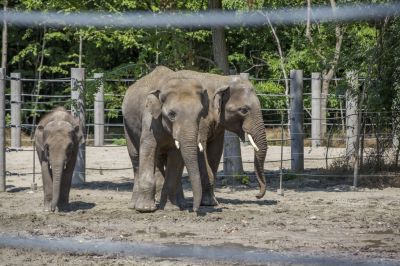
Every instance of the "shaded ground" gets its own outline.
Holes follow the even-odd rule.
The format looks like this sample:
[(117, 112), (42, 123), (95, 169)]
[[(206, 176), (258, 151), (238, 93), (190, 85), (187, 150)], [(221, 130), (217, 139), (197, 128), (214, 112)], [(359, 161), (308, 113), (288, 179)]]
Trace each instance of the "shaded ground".
[[(131, 170), (113, 171), (89, 170), (87, 174), (87, 185), (71, 190), (71, 212), (50, 214), (42, 212), (42, 198), (41, 181), (37, 180), (39, 187), (38, 192), (30, 193), (31, 176), (12, 176), (8, 178), (8, 193), (0, 193), (0, 232), (19, 234), (23, 236), (37, 235), (49, 238), (70, 237), (81, 239), (102, 239), (131, 242), (191, 244), (204, 246), (211, 245), (237, 245), (277, 251), (303, 252), (307, 254), (350, 255), (361, 257), (386, 258), (400, 261), (400, 188), (350, 190), (349, 180), (309, 178), (304, 177), (291, 179), (284, 182), (286, 189), (283, 197), (276, 194), (277, 179), (272, 180), (270, 188), (263, 200), (255, 199), (257, 188), (253, 182), (248, 186), (227, 186), (220, 181), (216, 195), (221, 204), (214, 208), (202, 208), (202, 214), (198, 216), (188, 211), (159, 211), (147, 214), (140, 214), (127, 208), (131, 195)], [(145, 265), (162, 264), (177, 264), (175, 260), (144, 259), (115, 256), (100, 256), (93, 254), (79, 256), (58, 253), (50, 255), (42, 252), (7, 249), (0, 249), (0, 265), (16, 260), (21, 263), (36, 264), (50, 263), (55, 264), (130, 264), (134, 262)], [(97, 168), (130, 167), (125, 148), (88, 148), (88, 167)], [(7, 153), (8, 170), (18, 172), (31, 172), (32, 153)], [(211, 264), (209, 262), (178, 259), (179, 264)], [(191, 203), (191, 193), (186, 180), (185, 196)], [(267, 169), (276, 169), (276, 166), (266, 163)], [(119, 161), (109, 160), (118, 157)]]

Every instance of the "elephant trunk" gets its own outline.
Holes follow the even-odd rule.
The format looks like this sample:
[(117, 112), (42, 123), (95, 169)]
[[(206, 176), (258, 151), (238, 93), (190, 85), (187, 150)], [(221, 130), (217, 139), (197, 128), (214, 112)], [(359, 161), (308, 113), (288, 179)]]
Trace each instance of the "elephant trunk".
[(197, 135), (194, 137), (186, 138), (182, 138), (180, 142), (181, 146), (180, 150), (181, 150), (182, 157), (186, 166), (192, 186), (193, 196), (193, 211), (197, 212), (200, 206), (202, 195), (202, 186), (201, 182), (200, 175), (198, 160), (198, 151), (197, 134), (190, 134), (193, 135)]
[(260, 189), (259, 193), (255, 196), (258, 198), (262, 198), (265, 194), (266, 190), (266, 182), (264, 174), (264, 163), (266, 156), (267, 149), (267, 145), (265, 129), (262, 117), (261, 112), (253, 115), (246, 119), (243, 127), (246, 132), (250, 135), (249, 139), (253, 139), (252, 144), (255, 150), (254, 157), (254, 167), (258, 183), (259, 183)]
[(52, 164), (51, 163), (52, 167), (53, 187), (53, 190), (51, 206), (51, 211), (54, 212), (58, 204), (59, 199), (60, 197), (61, 185), (61, 181), (63, 173), (64, 165), (63, 161), (61, 162), (59, 162)]

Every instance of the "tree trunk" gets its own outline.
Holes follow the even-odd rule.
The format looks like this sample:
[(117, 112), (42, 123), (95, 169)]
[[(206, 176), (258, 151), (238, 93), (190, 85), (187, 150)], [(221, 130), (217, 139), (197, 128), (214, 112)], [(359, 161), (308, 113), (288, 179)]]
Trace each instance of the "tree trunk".
[(286, 107), (288, 110), (287, 118), (288, 120), (288, 126), (287, 131), (288, 129), (288, 134), (290, 137), (290, 129), (291, 121), (290, 117), (291, 115), (289, 109), (290, 109), (289, 92), (289, 82), (287, 74), (285, 67), (285, 60), (281, 46), (279, 37), (278, 36), (275, 29), (272, 24), (268, 16), (269, 15), (265, 15), (269, 25), (271, 29), (271, 31), (275, 39), (277, 46), (278, 52), (280, 59), (280, 64), (281, 70), (283, 74), (285, 86), (285, 95)]
[[(226, 43), (224, 28), (222, 27), (217, 27), (212, 29), (212, 38), (213, 48), (214, 62), (215, 60), (217, 66), (222, 70), (224, 75), (229, 75), (229, 68)], [(222, 9), (222, 1), (220, 0), (210, 0), (208, 1), (210, 10), (215, 9)]]
[[(42, 84), (42, 69), (44, 61), (44, 57), (46, 44), (45, 34), (46, 36), (46, 28), (44, 27), (40, 56), (39, 63), (37, 70), (37, 85), (36, 89), (35, 94), (40, 95), (41, 88)], [(34, 102), (33, 111), (34, 109), (34, 115), (32, 120), (32, 124), (35, 126), (36, 125), (37, 115), (36, 111), (38, 106), (39, 98), (40, 97), (36, 97), (32, 96), (34, 98), (32, 102)], [(31, 139), (33, 139), (34, 135), (34, 130), (32, 130), (31, 133)]]
[[(6, 68), (7, 64), (7, 52), (8, 32), (7, 23), (4, 15), (3, 25), (2, 36), (2, 53), (1, 66), (2, 68)], [(4, 0), (3, 5), (3, 9), (5, 13), (7, 10), (8, 1), (6, 0)]]
[[(232, 133), (225, 131), (224, 152), (224, 175), (230, 176), (235, 175), (243, 175), (243, 168), (241, 154), (240, 142), (238, 136)], [(222, 27), (217, 27), (212, 29), (212, 36), (213, 50), (214, 60), (217, 66), (222, 70), (224, 75), (229, 75), (229, 67), (226, 42), (224, 28)], [(209, 0), (208, 2), (210, 10), (217, 9), (222, 9), (222, 0)]]

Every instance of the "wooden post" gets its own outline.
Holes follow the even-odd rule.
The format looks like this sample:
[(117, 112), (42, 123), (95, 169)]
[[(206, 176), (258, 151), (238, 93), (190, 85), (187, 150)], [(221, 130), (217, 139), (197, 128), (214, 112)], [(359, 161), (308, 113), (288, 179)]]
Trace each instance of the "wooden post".
[(346, 158), (350, 164), (354, 163), (356, 155), (356, 146), (358, 127), (359, 124), (357, 111), (358, 107), (358, 96), (357, 92), (358, 86), (358, 78), (355, 72), (351, 71), (346, 74), (349, 85), (349, 89), (346, 92), (346, 152)]
[(290, 75), (291, 80), (290, 89), (291, 106), (290, 110), (291, 118), (290, 132), (291, 138), (291, 167), (292, 171), (300, 171), (304, 170), (304, 136), (303, 123), (304, 119), (303, 100), (303, 70), (291, 70)]
[(97, 91), (95, 95), (94, 108), (94, 146), (103, 146), (104, 144), (104, 84), (102, 79), (104, 74), (102, 73), (96, 73), (94, 74), (94, 78), (96, 81), (97, 87)]
[(227, 176), (231, 176), (242, 175), (243, 173), (243, 168), (241, 154), (240, 143), (239, 139), (237, 135), (231, 132), (226, 130), (225, 132), (224, 141), (224, 175)]
[[(359, 106), (359, 88), (358, 75), (356, 71), (350, 71), (346, 73), (346, 77), (350, 88), (346, 92), (346, 153), (347, 161), (353, 165), (353, 186), (357, 187), (359, 168), (359, 146), (360, 134), (361, 124), (360, 126), (361, 118), (361, 113), (358, 112)], [(361, 102), (363, 101), (364, 93), (364, 88)]]
[[(85, 115), (85, 99), (84, 91), (85, 69), (83, 68), (71, 68), (71, 90), (72, 106), (71, 110), (74, 117), (78, 118), (80, 124), (84, 135), (84, 138), (86, 134)], [(85, 181), (85, 163), (86, 155), (85, 157), (86, 144), (84, 143), (79, 146), (78, 156), (74, 170), (72, 181), (72, 184), (83, 184)]]
[(321, 89), (321, 73), (312, 73), (311, 83), (312, 95), (312, 147), (319, 147), (321, 144)]
[(224, 144), (224, 150), (223, 154), (224, 158), (224, 163), (223, 167), (225, 176), (231, 176), (242, 175), (243, 173), (243, 166), (242, 162), (241, 153), (240, 141), (237, 135), (233, 133), (226, 130), (225, 129)]
[(6, 79), (5, 81), (6, 73), (6, 69), (4, 68), (0, 68), (0, 192), (2, 192), (6, 191), (6, 170), (5, 149), (5, 114), (5, 97)]
[(11, 73), (11, 147), (16, 148), (21, 148), (21, 73)]

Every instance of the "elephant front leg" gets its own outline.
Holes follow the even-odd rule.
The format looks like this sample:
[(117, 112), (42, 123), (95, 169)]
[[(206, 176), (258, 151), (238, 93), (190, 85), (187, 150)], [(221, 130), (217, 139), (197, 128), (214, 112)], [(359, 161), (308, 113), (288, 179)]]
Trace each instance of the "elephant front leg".
[(137, 200), (137, 196), (138, 188), (137, 181), (139, 178), (139, 154), (137, 150), (134, 146), (128, 135), (126, 135), (126, 136), (128, 151), (131, 161), (133, 169), (134, 178), (133, 179), (133, 184), (134, 182), (131, 200), (128, 207), (131, 209), (135, 209), (135, 204)]
[(160, 205), (160, 209), (171, 210), (179, 210), (184, 207), (181, 205), (181, 199), (178, 199), (179, 190), (181, 190), (182, 186), (180, 181), (182, 172), (184, 167), (184, 163), (179, 151), (177, 150), (172, 150), (168, 152), (168, 156), (166, 169), (165, 182), (163, 188), (161, 192)]
[(135, 180), (135, 185), (137, 188), (135, 189), (136, 195), (135, 209), (140, 212), (151, 212), (156, 210), (155, 197), (156, 186), (156, 182), (154, 173), (155, 167), (155, 160), (157, 151), (157, 147), (156, 143), (154, 139), (141, 141), (141, 144), (139, 154), (139, 175), (137, 180)]
[(48, 162), (46, 161), (42, 161), (41, 164), (42, 179), (43, 183), (44, 199), (44, 208), (43, 208), (45, 212), (49, 212), (51, 209), (52, 194), (53, 186), (53, 182), (52, 180)]
[(207, 146), (203, 153), (204, 157), (202, 156), (201, 163), (203, 164), (202, 169), (202, 176), (201, 174), (202, 182), (202, 187), (203, 191), (201, 205), (204, 206), (215, 206), (219, 204), (216, 198), (214, 193), (215, 179), (218, 168), (222, 154), (223, 150), (224, 134), (222, 134), (211, 142), (207, 144)]
[(58, 209), (61, 211), (70, 211), (69, 202), (69, 197), (72, 179), (74, 167), (75, 167), (76, 156), (73, 156), (68, 162), (63, 172), (63, 174), (61, 182), (60, 197), (58, 205)]
[(164, 155), (159, 155), (157, 161), (157, 165), (155, 169), (156, 190), (156, 194), (155, 199), (156, 199), (156, 203), (160, 203), (160, 200), (162, 191), (165, 181), (165, 168), (167, 160), (167, 156), (166, 154)]

